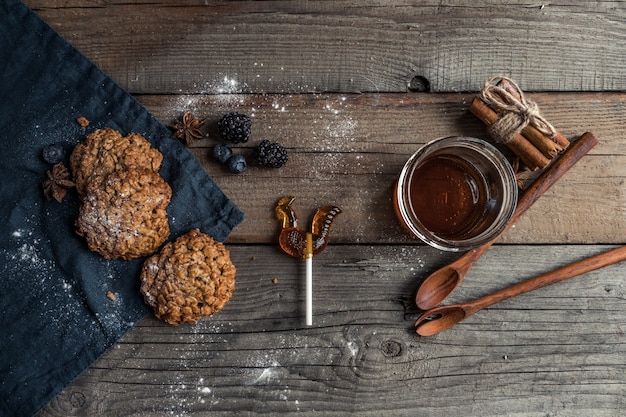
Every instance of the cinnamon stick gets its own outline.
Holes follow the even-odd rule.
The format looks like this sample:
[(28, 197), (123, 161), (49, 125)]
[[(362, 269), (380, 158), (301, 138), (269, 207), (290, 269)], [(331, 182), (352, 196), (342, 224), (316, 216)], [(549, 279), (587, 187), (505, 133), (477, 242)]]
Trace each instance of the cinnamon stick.
[(570, 144), (569, 140), (563, 136), (560, 132), (556, 131), (555, 137), (551, 139), (546, 137), (544, 134), (537, 130), (534, 126), (528, 125), (522, 130), (522, 134), (530, 139), (530, 136), (537, 135), (541, 135), (543, 140), (550, 140), (557, 144), (562, 150), (558, 153), (562, 153)]
[(555, 136), (553, 139), (554, 141), (560, 145), (565, 149), (570, 145), (570, 141), (557, 131)]
[[(568, 140), (556, 130), (555, 136), (551, 138), (547, 136), (531, 125), (528, 125), (522, 129), (521, 134), (529, 140), (533, 144), (547, 157), (551, 159), (564, 151), (570, 144)], [(519, 100), (520, 98), (517, 90), (513, 88), (508, 80), (504, 79), (496, 84), (507, 92), (515, 97)]]
[(520, 133), (525, 137), (545, 156), (550, 159), (554, 158), (565, 150), (565, 148), (551, 139), (546, 136), (534, 127), (530, 125), (528, 125), (522, 129)]
[[(510, 141), (505, 144), (510, 148), (530, 170), (542, 169), (549, 164), (550, 160), (546, 157), (525, 137), (518, 133), (513, 135)], [(473, 114), (489, 127), (497, 121), (499, 117), (497, 113), (488, 106), (479, 98), (475, 97), (469, 109), (472, 114)]]

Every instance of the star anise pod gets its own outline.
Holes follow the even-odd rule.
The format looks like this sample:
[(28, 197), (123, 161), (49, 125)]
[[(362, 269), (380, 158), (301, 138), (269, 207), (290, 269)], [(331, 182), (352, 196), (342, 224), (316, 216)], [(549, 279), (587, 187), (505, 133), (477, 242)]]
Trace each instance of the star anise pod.
[(60, 203), (66, 195), (67, 189), (74, 187), (75, 185), (71, 178), (69, 171), (61, 161), (53, 166), (52, 170), (47, 171), (47, 177), (43, 182), (43, 187), (45, 196), (49, 200), (53, 199)]
[(205, 123), (205, 119), (196, 119), (191, 112), (185, 112), (180, 121), (177, 121), (173, 128), (174, 131), (173, 136), (187, 145), (190, 145), (194, 139), (200, 139), (204, 137), (204, 134), (200, 131), (200, 127)]

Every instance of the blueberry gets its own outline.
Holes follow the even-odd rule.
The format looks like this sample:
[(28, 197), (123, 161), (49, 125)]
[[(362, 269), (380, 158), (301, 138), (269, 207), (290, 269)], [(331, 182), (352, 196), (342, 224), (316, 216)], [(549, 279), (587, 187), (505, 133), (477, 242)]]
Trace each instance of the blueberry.
[(228, 159), (227, 164), (230, 171), (237, 174), (241, 173), (246, 169), (247, 165), (247, 163), (245, 157), (241, 155), (233, 155)]
[(216, 160), (221, 163), (226, 163), (232, 155), (232, 151), (230, 147), (228, 145), (224, 144), (219, 144), (214, 147), (213, 151), (213, 155)]
[(65, 150), (61, 145), (57, 144), (50, 144), (43, 149), (43, 159), (47, 162), (51, 164), (56, 164), (60, 162), (64, 159), (65, 155)]

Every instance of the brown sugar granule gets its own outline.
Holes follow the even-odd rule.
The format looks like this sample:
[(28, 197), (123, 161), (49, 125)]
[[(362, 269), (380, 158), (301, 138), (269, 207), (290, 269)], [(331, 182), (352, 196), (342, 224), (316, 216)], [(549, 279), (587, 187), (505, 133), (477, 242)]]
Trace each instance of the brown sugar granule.
[(87, 127), (90, 123), (90, 121), (86, 118), (82, 116), (81, 116), (76, 119), (76, 120), (78, 124), (82, 127)]
[(230, 299), (235, 288), (235, 280), (236, 270), (230, 259), (230, 253), (222, 243), (201, 232), (196, 228), (172, 242), (167, 243), (160, 252), (147, 259), (143, 264), (140, 276), (142, 293), (147, 304), (153, 307), (155, 316), (161, 320), (173, 325), (179, 325), (183, 323), (193, 323), (206, 316), (216, 313), (221, 310)]
[(277, 278), (273, 278), (272, 281), (273, 284), (278, 284), (278, 282), (279, 282)]
[(117, 297), (113, 292), (109, 290), (106, 294), (107, 298), (111, 300), (112, 301), (116, 301)]

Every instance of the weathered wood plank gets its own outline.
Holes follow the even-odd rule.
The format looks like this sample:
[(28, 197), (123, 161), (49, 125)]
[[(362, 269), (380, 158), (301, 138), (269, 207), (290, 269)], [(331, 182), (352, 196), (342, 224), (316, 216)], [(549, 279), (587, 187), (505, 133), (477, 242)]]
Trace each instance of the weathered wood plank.
[[(587, 417), (623, 415), (626, 408), (624, 265), (616, 265), (497, 305), (432, 338), (419, 338), (411, 327), (418, 313), (410, 300), (420, 280), (456, 256), (427, 247), (403, 234), (391, 210), (391, 190), (401, 166), (413, 151), (430, 139), (451, 134), (486, 137), (484, 126), (466, 111), (474, 94), (489, 76), (504, 74), (518, 80), (525, 91), (549, 91), (531, 95), (548, 119), (569, 139), (593, 130), (602, 142), (533, 207), (474, 267), (448, 302), (465, 301), (608, 248), (599, 243), (624, 243), (621, 221), (626, 209), (623, 186), (626, 158), (622, 134), (625, 117), (626, 12), (623, 1), (518, 3), (503, 0), (480, 6), (470, 1), (379, 2), (191, 1), (92, 2), (25, 0), (28, 5), (168, 125), (187, 109), (208, 120), (210, 136), (191, 148), (206, 170), (248, 216), (227, 242), (238, 270), (236, 293), (224, 311), (193, 326), (171, 327), (147, 317), (46, 407), (38, 417), (97, 415), (118, 416), (246, 416), (269, 415), (450, 416)], [(333, 203), (345, 209), (334, 225), (329, 248), (314, 259), (314, 327), (304, 328), (303, 263), (280, 252), (275, 240), (279, 228), (272, 209), (280, 195), (297, 194), (296, 208), (304, 222), (318, 205)], [(277, 172), (250, 167), (243, 175), (231, 175), (207, 155), (218, 141), (215, 122), (223, 114), (234, 109), (254, 116), (252, 142), (235, 148), (246, 155), (264, 137), (288, 146), (291, 162)], [(446, 94), (405, 93), (425, 89)]]
[[(353, 92), (405, 92), (410, 88), (425, 88), (438, 92), (477, 91), (488, 77), (503, 74), (516, 78), (527, 91), (618, 91), (626, 89), (623, 69), (626, 65), (626, 11), (623, 1), (581, 2), (526, 2), (496, 1), (480, 6), (469, 0), (452, 2), (430, 1), (411, 3), (397, 1), (373, 2), (338, 1), (330, 2), (241, 1), (235, 2), (209, 1), (92, 2), (88, 8), (80, 1), (26, 0), (28, 5), (125, 88), (134, 93), (178, 94), (182, 92), (225, 93), (299, 93), (332, 91)], [(424, 87), (414, 77), (423, 77), (429, 85)]]
[[(532, 417), (549, 415), (586, 416), (617, 416), (625, 410), (626, 368), (622, 359), (626, 353), (623, 265), (612, 266), (508, 301), (481, 312), (445, 332), (430, 338), (420, 338), (411, 331), (416, 311), (409, 305), (414, 289), (422, 278), (453, 256), (426, 247), (404, 246), (334, 245), (315, 258), (314, 326), (308, 329), (303, 326), (302, 262), (276, 254), (276, 246), (230, 245), (238, 271), (235, 296), (221, 313), (191, 326), (171, 327), (150, 318), (143, 320), (114, 347), (41, 412), (39, 417), (106, 414), (111, 416), (292, 415), (317, 411), (316, 415), (413, 416), (447, 415)], [(461, 287), (450, 297), (450, 302), (471, 299), (556, 267), (608, 249), (601, 246), (558, 246), (543, 247), (529, 246), (495, 246), (475, 265)]]
[[(193, 152), (216, 182), (246, 213), (247, 218), (232, 234), (230, 242), (267, 243), (275, 241), (279, 225), (273, 214), (274, 203), (283, 195), (292, 194), (298, 197), (295, 205), (302, 220), (306, 221), (318, 206), (334, 203), (345, 210), (333, 226), (332, 241), (343, 243), (417, 243), (401, 229), (392, 208), (393, 187), (404, 161), (425, 142), (445, 135), (466, 135), (488, 138), (485, 127), (467, 110), (473, 94), (409, 94), (317, 95), (244, 95), (138, 96), (139, 100), (164, 123), (170, 124), (187, 109), (206, 119), (209, 137), (194, 144)], [(622, 134), (623, 122), (626, 118), (626, 93), (544, 93), (530, 95), (540, 106), (546, 117), (567, 137), (576, 138), (585, 131), (593, 131), (600, 137), (600, 144), (547, 193), (539, 201), (502, 239), (507, 243), (624, 243), (621, 223), (626, 207), (623, 182), (625, 176), (626, 156)], [(253, 116), (252, 137), (246, 145), (235, 147), (235, 151), (248, 155), (256, 144), (265, 138), (283, 143), (289, 149), (290, 159), (286, 166), (276, 171), (252, 166), (243, 174), (234, 175), (214, 161), (210, 153), (214, 145), (221, 142), (216, 126), (219, 116), (234, 110)]]

